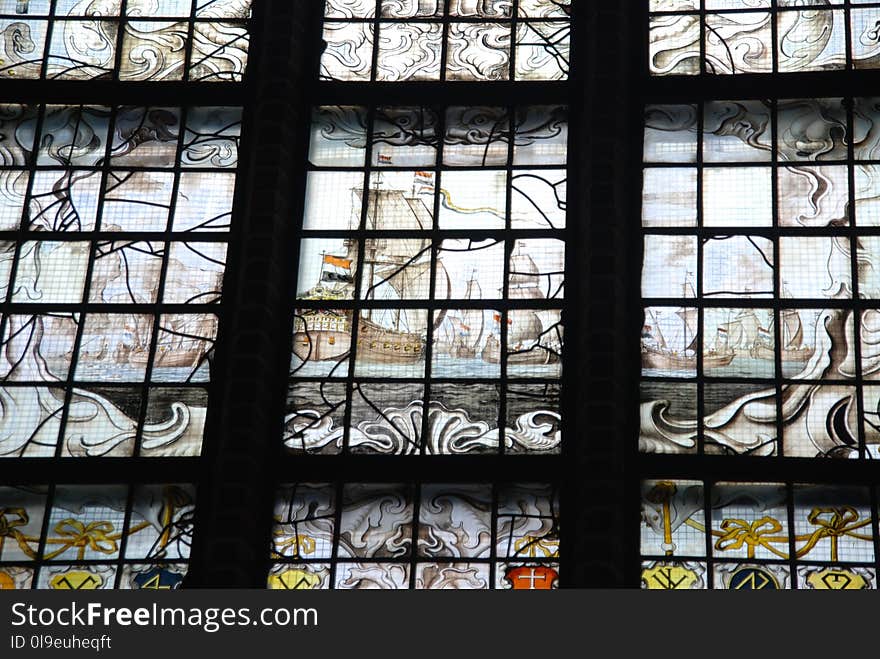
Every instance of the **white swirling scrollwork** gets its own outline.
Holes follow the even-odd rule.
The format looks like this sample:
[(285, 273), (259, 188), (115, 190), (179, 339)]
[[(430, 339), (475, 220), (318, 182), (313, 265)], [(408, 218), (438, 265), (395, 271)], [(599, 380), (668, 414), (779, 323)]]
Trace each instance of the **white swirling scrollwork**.
[[(442, 403), (432, 402), (429, 409), (427, 434), (421, 443), (423, 406), (422, 401), (413, 401), (404, 408), (385, 408), (375, 420), (362, 422), (350, 431), (349, 447), (374, 452), (396, 454), (416, 453), (420, 444), (424, 443), (426, 453), (432, 455), (460, 454), (483, 450), (497, 450), (499, 443), (499, 431), (483, 421), (473, 421), (466, 410), (446, 408)], [(284, 444), (291, 448), (308, 451), (318, 451), (329, 446), (342, 447), (344, 429), (334, 425), (332, 418), (317, 411), (305, 409), (286, 415), (284, 425)], [(559, 430), (560, 414), (550, 411), (537, 411), (521, 415), (515, 421), (515, 428), (508, 429), (504, 434), (506, 448), (519, 451), (552, 451), (560, 446), (562, 436)]]

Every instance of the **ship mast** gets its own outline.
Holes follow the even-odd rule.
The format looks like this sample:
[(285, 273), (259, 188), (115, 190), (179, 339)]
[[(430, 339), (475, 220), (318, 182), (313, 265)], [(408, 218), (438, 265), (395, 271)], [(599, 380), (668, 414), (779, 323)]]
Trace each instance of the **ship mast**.
[(659, 321), (656, 316), (653, 310), (649, 309), (650, 314), (653, 322), (653, 325), (656, 329), (659, 339), (660, 346), (663, 350), (667, 349), (667, 344), (662, 332)]
[[(682, 352), (684, 354), (689, 349), (696, 351), (697, 334), (698, 330), (690, 326), (689, 319), (689, 309), (683, 305), (677, 314), (682, 318), (683, 326), (683, 336), (684, 340)], [(689, 280), (690, 272), (687, 272), (683, 284), (683, 299), (695, 299), (697, 296), (694, 288)], [(689, 341), (688, 337), (689, 333), (692, 335)]]
[[(375, 300), (374, 278), (375, 274), (375, 264), (377, 243), (374, 239), (371, 253), (367, 255), (369, 258), (369, 271), (368, 280), (369, 282), (368, 295), (372, 295)], [(382, 174), (380, 169), (376, 174), (374, 193), (374, 198), (372, 222), (371, 229), (375, 230), (377, 226), (379, 205), (380, 186)], [(372, 308), (367, 308), (367, 319), (372, 321)], [(378, 153), (380, 162), (382, 155)]]
[[(483, 314), (482, 310), (468, 310), (462, 316), (467, 319), (469, 328), (468, 332), (471, 346), (475, 351), (481, 340), (485, 329)], [(476, 278), (477, 270), (474, 268), (468, 281), (465, 295), (465, 299), (470, 300), (474, 299), (474, 288), (476, 285), (479, 296), (483, 295)], [(474, 341), (473, 337), (473, 327), (475, 322), (479, 322), (479, 331)]]
[[(688, 334), (689, 326), (687, 320), (687, 312), (686, 308), (682, 308), (683, 313), (680, 314), (683, 324), (683, 328), (684, 344), (683, 353), (686, 352), (689, 343), (688, 338)], [(683, 298), (688, 299), (688, 286), (687, 275), (683, 284)]]

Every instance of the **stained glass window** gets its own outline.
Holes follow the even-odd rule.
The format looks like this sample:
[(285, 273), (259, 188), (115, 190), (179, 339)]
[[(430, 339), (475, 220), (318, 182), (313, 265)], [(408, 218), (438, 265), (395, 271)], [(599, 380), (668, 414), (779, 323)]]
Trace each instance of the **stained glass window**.
[(699, 105), (649, 106), (645, 114), (644, 243), (643, 292), (641, 449), (650, 453), (700, 453), (865, 458), (878, 456), (877, 396), (870, 382), (876, 378), (875, 322), (876, 275), (875, 271), (873, 129), (877, 116), (876, 98), (775, 100), (773, 101), (714, 101)]
[(64, 80), (85, 80), (227, 82), (242, 80), (248, 60), (250, 0), (53, 0), (0, 0), (0, 78)]
[(559, 400), (563, 348), (564, 258), (567, 128), (566, 108), (559, 106), (493, 107), (392, 107), (324, 106), (314, 110), (296, 291), (290, 381), (283, 442), (291, 451), (311, 453), (459, 454), (504, 452), (518, 454), (558, 452), (561, 443)]
[[(641, 581), (649, 589), (876, 589), (877, 481), (863, 466), (880, 455), (875, 391), (875, 243), (874, 174), (877, 99), (852, 94), (865, 69), (875, 68), (880, 46), (876, 32), (880, 3), (852, 0), (648, 0), (650, 37), (643, 125), (641, 220), (642, 233), (639, 444), (642, 482)], [(727, 78), (733, 101), (713, 81), (665, 77), (743, 73), (777, 74), (748, 79)], [(824, 80), (829, 89), (820, 92), (804, 81)], [(781, 74), (827, 72), (816, 77)]]
[(549, 589), (557, 587), (559, 572), (558, 499), (553, 487), (537, 484), (493, 485), (481, 484), (296, 484), (281, 487), (276, 500), (272, 546), (273, 565), (267, 581), (271, 589)]
[(92, 486), (59, 484), (54, 486), (0, 487), (0, 589), (29, 589), (83, 590), (117, 588), (128, 589), (177, 589), (186, 575), (192, 537), (195, 496), (193, 488), (187, 485), (112, 485)]
[(650, 72), (654, 75), (684, 75), (824, 71), (877, 68), (880, 63), (880, 33), (877, 26), (880, 19), (880, 4), (869, 0), (650, 0)]
[(801, 589), (875, 589), (877, 573), (876, 533), (877, 519), (877, 498), (868, 487), (826, 486), (803, 484), (657, 480), (644, 482), (642, 490), (642, 518), (641, 551), (643, 559), (642, 587), (652, 589), (697, 589), (711, 587), (718, 589), (787, 589), (795, 586)]
[(321, 60), (321, 76), (328, 80), (355, 81), (438, 81), (559, 80), (567, 78), (569, 70), (570, 14), (572, 0), (326, 0), (323, 34), (325, 48)]
[(0, 455), (7, 457), (183, 456), (201, 453), (212, 353), (218, 325), (217, 310), (223, 278), (236, 165), (241, 110), (231, 107), (5, 106), (0, 109), (0, 130), (5, 135), (0, 206), (2, 241), (0, 292), (5, 305), (0, 328), (0, 376), (6, 429), (0, 442)]

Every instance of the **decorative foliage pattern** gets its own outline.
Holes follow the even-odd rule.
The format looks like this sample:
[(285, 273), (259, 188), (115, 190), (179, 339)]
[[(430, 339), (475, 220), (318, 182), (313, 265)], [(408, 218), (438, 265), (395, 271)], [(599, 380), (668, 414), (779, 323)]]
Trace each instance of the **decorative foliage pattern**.
[(559, 573), (558, 499), (553, 487), (535, 484), (500, 486), (480, 484), (437, 485), (298, 484), (281, 487), (276, 501), (272, 547), (273, 564), (267, 582), (271, 589), (549, 589), (558, 587)]
[(877, 557), (876, 547), (877, 501), (868, 488), (766, 483), (715, 483), (708, 486), (702, 482), (664, 480), (643, 482), (641, 550), (643, 559), (642, 587), (652, 589), (692, 589), (709, 588), (732, 589), (876, 589)]
[(46, 589), (69, 590), (112, 589), (178, 589), (186, 574), (193, 532), (194, 487), (186, 485), (94, 486), (58, 485), (31, 487), (0, 487), (0, 589)]
[(869, 0), (758, 0), (650, 0), (650, 70), (653, 75), (684, 75), (822, 71), (877, 68), (880, 64), (880, 4)]
[(880, 377), (877, 301), (880, 297), (877, 158), (880, 105), (872, 98), (714, 102), (698, 105), (654, 106), (646, 108), (642, 218), (644, 233), (642, 360), (641, 451), (664, 453), (746, 454), (763, 456), (875, 458), (880, 456), (879, 390), (872, 383)]
[(568, 78), (571, 0), (345, 0), (326, 0), (323, 38), (326, 46), (321, 59), (321, 78), (329, 80), (356, 81), (432, 81), (562, 80)]
[(205, 107), (4, 106), (0, 108), (0, 298), (3, 302), (0, 333), (0, 457), (197, 456), (201, 449), (219, 300), (224, 270), (240, 130), (241, 108)]
[(46, 0), (4, 0), (0, 5), (0, 79), (87, 80), (225, 82), (241, 81), (247, 65), (249, 40), (248, 20), (251, 12), (251, 0), (125, 0), (61, 0), (51, 3)]
[(478, 452), (559, 452), (560, 440), (559, 384), (563, 352), (562, 309), (564, 298), (567, 120), (564, 107), (332, 107), (317, 108), (314, 114), (294, 316), (291, 376), (283, 443), (293, 451), (320, 453), (460, 454)]

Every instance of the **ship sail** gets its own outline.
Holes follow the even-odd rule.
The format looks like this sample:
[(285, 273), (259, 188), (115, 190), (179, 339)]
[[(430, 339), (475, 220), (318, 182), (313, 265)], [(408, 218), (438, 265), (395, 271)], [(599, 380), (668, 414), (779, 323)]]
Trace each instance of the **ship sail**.
[(803, 344), (803, 329), (799, 313), (795, 310), (784, 310), (782, 314), (783, 344), (783, 348), (787, 350), (800, 350)]
[(420, 260), (410, 263), (408, 259), (399, 259), (392, 261), (381, 260), (386, 255), (380, 255), (374, 260), (368, 261), (367, 264), (375, 266), (374, 270), (373, 281), (370, 288), (373, 290), (383, 284), (388, 284), (393, 290), (399, 299), (426, 299), (430, 297), (430, 256), (421, 255)]
[(685, 351), (696, 351), (696, 346), (698, 337), (696, 329), (697, 327), (697, 310), (693, 308), (682, 308), (675, 312), (678, 317), (682, 319), (683, 323), (683, 342)]
[(440, 326), (435, 329), (434, 334), (434, 354), (450, 354), (456, 343), (457, 329), (460, 323), (459, 317), (447, 315), (445, 319)]
[[(684, 352), (691, 351), (696, 352), (697, 348), (698, 335), (697, 330), (698, 326), (697, 311), (695, 308), (682, 308), (676, 311), (676, 315), (683, 320), (683, 336)], [(682, 286), (683, 290), (683, 298), (688, 299), (696, 298), (696, 293), (689, 279), (686, 278)]]
[[(366, 228), (373, 230), (387, 231), (398, 230), (430, 230), (433, 226), (432, 215), (422, 199), (415, 197), (407, 197), (404, 190), (390, 189), (370, 189), (368, 197)], [(360, 204), (363, 197), (363, 190), (353, 190), (357, 204)], [(417, 243), (424, 243), (425, 239), (418, 239)]]
[(731, 349), (742, 348), (749, 349), (758, 341), (758, 330), (760, 323), (753, 310), (742, 310), (732, 321), (718, 325), (719, 330), (727, 333), (727, 338), (726, 345)]
[(664, 335), (661, 328), (660, 323), (653, 311), (649, 310), (653, 324), (652, 329), (657, 335), (656, 339), (661, 349), (668, 350), (668, 346)]
[[(784, 350), (800, 350), (803, 344), (803, 330), (799, 312), (797, 310), (790, 309), (781, 311), (782, 346)], [(785, 282), (782, 283), (781, 298), (791, 298), (792, 296)]]
[[(426, 237), (411, 238), (368, 240), (364, 261), (365, 273), (363, 295), (365, 299), (377, 299), (377, 292), (381, 290), (381, 299), (431, 299), (431, 240)], [(430, 230), (433, 226), (432, 215), (422, 200), (413, 194), (408, 197), (406, 191), (398, 189), (380, 189), (381, 174), (375, 179), (375, 187), (369, 191), (367, 210), (367, 228), (378, 230)], [(382, 322), (396, 331), (419, 332), (419, 325), (409, 321), (409, 312), (403, 308), (382, 315)], [(435, 299), (449, 298), (452, 284), (442, 262), (438, 257), (435, 270)], [(434, 319), (434, 330), (441, 326), (446, 312), (442, 311)], [(362, 190), (354, 189), (353, 193), (359, 202), (363, 197)], [(381, 320), (368, 310), (366, 316), (370, 320)]]
[(482, 310), (467, 310), (463, 315), (464, 317), (459, 321), (460, 329), (459, 336), (461, 336), (467, 346), (476, 350), (481, 341), (484, 333), (484, 318)]
[[(531, 257), (520, 248), (510, 256), (510, 272), (508, 292), (510, 300), (528, 300), (545, 299), (540, 287), (540, 271)], [(539, 315), (540, 311), (530, 310), (511, 310), (509, 313), (508, 344), (513, 346), (537, 342), (543, 330), (544, 326)]]
[(559, 328), (561, 318), (559, 312), (555, 310), (540, 310), (535, 312), (542, 326), (541, 334), (540, 338), (542, 343), (548, 347), (558, 352), (561, 351), (560, 337), (561, 331)]
[[(430, 238), (405, 238), (401, 239), (371, 241), (372, 249), (367, 252), (364, 263), (369, 273), (365, 295), (368, 299), (374, 296), (376, 286), (387, 283), (393, 289), (399, 299), (428, 299), (430, 295)], [(432, 216), (422, 200), (414, 197), (407, 197), (404, 190), (394, 189), (380, 189), (381, 175), (375, 180), (375, 188), (370, 190), (368, 197), (366, 227), (372, 230), (430, 230), (433, 226)], [(359, 208), (364, 195), (362, 190), (355, 189), (353, 192)], [(441, 279), (440, 265), (438, 261), (438, 283)]]
[(537, 312), (532, 310), (512, 310), (509, 312), (508, 345), (516, 345), (526, 343), (534, 343), (538, 338), (543, 330), (543, 326)]
[[(485, 328), (485, 324), (484, 311), (480, 309), (468, 309), (463, 311), (462, 317), (460, 322), (461, 328), (460, 336), (466, 337), (466, 343), (468, 347), (476, 350), (482, 340)], [(471, 278), (468, 282), (465, 297), (468, 300), (482, 298), (482, 291), (479, 283), (472, 274)]]
[(509, 294), (510, 299), (545, 299), (540, 287), (541, 277), (539, 269), (529, 254), (519, 251), (511, 255), (510, 263)]

